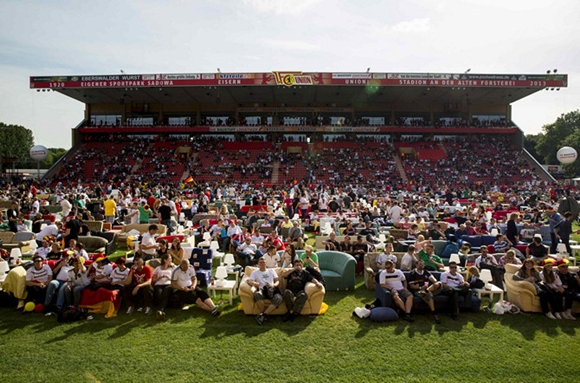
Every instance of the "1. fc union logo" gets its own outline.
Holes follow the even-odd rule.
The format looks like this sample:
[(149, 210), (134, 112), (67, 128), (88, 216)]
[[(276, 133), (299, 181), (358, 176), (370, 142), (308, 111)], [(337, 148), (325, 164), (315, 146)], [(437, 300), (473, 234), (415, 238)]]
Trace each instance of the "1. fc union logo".
[(273, 72), (275, 79), (277, 85), (284, 85), (290, 87), (296, 85), (313, 85), (313, 80), (310, 75), (306, 75), (301, 72), (297, 71), (289, 72)]

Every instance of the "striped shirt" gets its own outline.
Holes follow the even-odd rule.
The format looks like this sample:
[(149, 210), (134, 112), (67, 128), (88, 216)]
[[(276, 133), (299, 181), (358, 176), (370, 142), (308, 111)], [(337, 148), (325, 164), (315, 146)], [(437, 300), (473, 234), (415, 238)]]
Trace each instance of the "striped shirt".
[(49, 276), (50, 276), (54, 275), (49, 265), (45, 264), (43, 264), (41, 269), (36, 269), (36, 267), (32, 267), (26, 271), (26, 281), (36, 281), (45, 283), (48, 282)]

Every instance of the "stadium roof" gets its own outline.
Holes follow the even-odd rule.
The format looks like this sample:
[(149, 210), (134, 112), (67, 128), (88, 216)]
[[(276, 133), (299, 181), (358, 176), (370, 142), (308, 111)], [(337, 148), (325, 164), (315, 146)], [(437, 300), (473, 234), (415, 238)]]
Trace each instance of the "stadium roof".
[(473, 104), (509, 104), (546, 88), (557, 89), (567, 87), (567, 74), (514, 74), (392, 73), (346, 72), (323, 73), (288, 71), (260, 73), (208, 73), (152, 74), (89, 75), (69, 76), (42, 76), (30, 77), (30, 87), (39, 91), (53, 90), (87, 104), (154, 103), (176, 104), (189, 103), (216, 103), (244, 105), (274, 104), (353, 105), (368, 103), (405, 103), (421, 101), (429, 103), (455, 103), (463, 101)]

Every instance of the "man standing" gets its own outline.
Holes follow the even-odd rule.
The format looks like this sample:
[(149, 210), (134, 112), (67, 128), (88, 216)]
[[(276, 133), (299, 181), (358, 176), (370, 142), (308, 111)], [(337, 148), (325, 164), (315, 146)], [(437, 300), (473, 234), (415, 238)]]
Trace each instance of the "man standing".
[[(279, 283), (279, 279), (274, 269), (270, 269), (266, 268), (266, 262), (264, 258), (260, 258), (258, 262), (259, 269), (254, 271), (247, 280), (247, 284), (254, 288), (253, 298), (257, 305), (260, 313), (255, 319), (260, 326), (268, 320), (268, 315), (280, 305), (283, 299), (278, 287)], [(269, 306), (265, 309), (264, 299), (269, 299), (271, 302)]]
[(420, 297), (428, 306), (436, 323), (440, 324), (440, 319), (435, 309), (434, 300), (434, 295), (440, 294), (442, 287), (441, 282), (436, 281), (435, 277), (428, 271), (424, 267), (424, 261), (420, 259), (417, 263), (417, 267), (409, 275), (408, 282), (409, 288), (415, 295)]
[(175, 293), (182, 304), (182, 310), (189, 310), (189, 305), (194, 303), (204, 310), (211, 313), (212, 316), (219, 316), (220, 312), (206, 292), (200, 289), (197, 285), (197, 280), (194, 267), (190, 265), (189, 260), (185, 259), (181, 261), (180, 266), (173, 270), (171, 278), (171, 287), (175, 289)]
[(161, 205), (158, 209), (158, 213), (159, 213), (161, 220), (161, 224), (166, 225), (168, 235), (171, 235), (173, 233), (172, 222), (171, 218), (172, 210), (166, 197), (164, 196), (162, 197), (161, 198)]
[(78, 239), (81, 228), (81, 224), (76, 217), (76, 208), (71, 209), (71, 215), (65, 225), (65, 232), (63, 236), (65, 237), (65, 246), (71, 247), (70, 241), (73, 240), (77, 241)]
[(407, 289), (407, 281), (403, 273), (399, 270), (395, 269), (393, 262), (390, 259), (385, 262), (385, 269), (379, 273), (379, 282), (381, 287), (389, 291), (392, 295), (393, 299), (399, 308), (405, 312), (403, 319), (409, 322), (413, 322), (414, 318), (411, 316), (411, 312), (413, 304), (413, 294)]
[(18, 221), (19, 213), (18, 204), (15, 200), (11, 204), (11, 208), (7, 210), (6, 214), (8, 219), (8, 223), (9, 231), (11, 231), (15, 233), (18, 232)]
[(458, 295), (463, 295), (466, 300), (469, 292), (469, 284), (465, 282), (461, 274), (457, 273), (457, 262), (450, 262), (449, 267), (449, 271), (441, 274), (441, 281), (443, 288), (440, 294), (446, 295), (450, 297), (450, 304), (452, 312), (451, 317), (453, 320), (457, 320), (459, 311), (458, 302)]
[(286, 290), (284, 291), (283, 298), (286, 304), (288, 311), (283, 320), (285, 322), (289, 320), (293, 321), (296, 315), (299, 315), (308, 298), (307, 294), (304, 290), (307, 282), (310, 282), (315, 284), (320, 290), (324, 286), (318, 281), (307, 271), (303, 269), (303, 262), (300, 260), (294, 260), (292, 269), (285, 271), (282, 275), (282, 277), (287, 279)]
[(143, 235), (142, 238), (139, 249), (142, 257), (146, 261), (155, 257), (156, 251), (159, 247), (156, 242), (155, 235), (158, 230), (158, 226), (154, 224), (150, 224), (148, 228), (148, 232)]
[(563, 218), (551, 207), (546, 209), (546, 212), (548, 216), (548, 221), (550, 232), (551, 241), (550, 250), (550, 254), (557, 254), (557, 249), (558, 239), (556, 235), (555, 228), (559, 226)]
[(113, 224), (116, 216), (117, 214), (117, 205), (115, 201), (114, 200), (114, 196), (111, 194), (107, 200), (103, 203), (104, 207), (105, 222), (107, 222)]

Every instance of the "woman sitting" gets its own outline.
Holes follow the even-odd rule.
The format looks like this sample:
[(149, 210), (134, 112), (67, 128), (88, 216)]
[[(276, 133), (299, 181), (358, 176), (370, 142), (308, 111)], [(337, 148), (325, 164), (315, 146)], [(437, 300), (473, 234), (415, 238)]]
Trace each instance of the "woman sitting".
[(172, 239), (171, 247), (169, 250), (169, 254), (171, 257), (174, 264), (179, 265), (183, 259), (184, 255), (184, 250), (181, 246), (180, 239), (176, 237)]
[(524, 260), (522, 267), (513, 275), (513, 280), (518, 281), (526, 281), (533, 284), (540, 301), (542, 312), (546, 316), (551, 319), (557, 319), (550, 310), (550, 306), (554, 307), (556, 304), (552, 301), (553, 295), (549, 294), (540, 274), (537, 270), (532, 259), (529, 258)]

